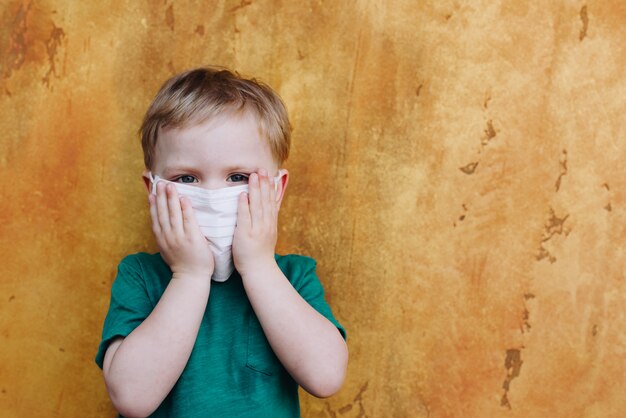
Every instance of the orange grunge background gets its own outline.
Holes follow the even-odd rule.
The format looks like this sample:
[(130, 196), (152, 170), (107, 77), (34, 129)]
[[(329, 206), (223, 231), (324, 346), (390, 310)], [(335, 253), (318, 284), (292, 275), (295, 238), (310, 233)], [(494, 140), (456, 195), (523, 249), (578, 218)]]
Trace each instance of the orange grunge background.
[(626, 159), (626, 7), (622, 1), (341, 1), (105, 1), (95, 2), (7, 0), (0, 7), (0, 216), (0, 417), (112, 417), (115, 413), (94, 360), (117, 264), (126, 253), (157, 250), (150, 230), (146, 196), (140, 178), (143, 162), (137, 132), (143, 113), (162, 82), (174, 73), (203, 64), (220, 64), (269, 83), (284, 97), (294, 128), (292, 154), (286, 165), (292, 176), (282, 212), (278, 253), (302, 253), (318, 259), (318, 271), (334, 313), (347, 329), (351, 357), (346, 384), (335, 397), (320, 400), (302, 393), (302, 417), (520, 417), (622, 417), (626, 408), (626, 206), (624, 166)]

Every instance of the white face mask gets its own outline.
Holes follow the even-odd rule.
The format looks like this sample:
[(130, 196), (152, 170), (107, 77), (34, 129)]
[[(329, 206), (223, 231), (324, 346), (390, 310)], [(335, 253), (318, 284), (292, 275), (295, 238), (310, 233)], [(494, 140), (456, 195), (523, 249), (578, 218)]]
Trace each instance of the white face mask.
[[(234, 265), (232, 257), (232, 243), (237, 219), (238, 197), (243, 192), (248, 192), (248, 184), (218, 189), (209, 190), (196, 186), (164, 180), (157, 175), (153, 176), (150, 172), (150, 179), (152, 183), (152, 194), (156, 194), (156, 182), (172, 183), (176, 188), (179, 196), (183, 196), (190, 199), (200, 230), (209, 242), (214, 257), (215, 265), (212, 280), (219, 282), (225, 282), (234, 271)], [(280, 176), (272, 178), (276, 189), (280, 180)]]

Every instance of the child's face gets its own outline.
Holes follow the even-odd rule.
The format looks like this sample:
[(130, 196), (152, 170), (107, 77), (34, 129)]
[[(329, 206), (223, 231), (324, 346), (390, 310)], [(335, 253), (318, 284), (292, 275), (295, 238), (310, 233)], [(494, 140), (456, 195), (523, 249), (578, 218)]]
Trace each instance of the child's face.
[[(152, 173), (170, 181), (193, 184), (208, 189), (214, 189), (245, 184), (250, 174), (264, 168), (270, 177), (279, 175), (278, 165), (274, 160), (267, 140), (261, 136), (257, 119), (252, 112), (222, 114), (204, 123), (184, 128), (163, 129), (160, 133), (156, 144)], [(288, 172), (280, 169), (281, 179), (278, 191), (278, 201), (282, 200), (283, 191), (287, 183)], [(150, 191), (149, 180), (145, 183)], [(148, 171), (143, 173), (146, 179)]]

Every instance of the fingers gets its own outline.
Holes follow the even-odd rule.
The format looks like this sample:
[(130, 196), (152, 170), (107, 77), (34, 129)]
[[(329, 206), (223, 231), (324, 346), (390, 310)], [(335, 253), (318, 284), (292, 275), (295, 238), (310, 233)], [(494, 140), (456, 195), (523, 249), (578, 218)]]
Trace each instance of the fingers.
[(273, 180), (269, 178), (267, 171), (264, 169), (260, 170), (261, 178), (260, 176), (261, 200), (263, 215), (265, 221), (271, 223), (275, 217), (275, 206), (274, 201), (275, 189), (274, 185)]
[(251, 218), (252, 228), (256, 224), (261, 222), (263, 209), (262, 210), (260, 183), (259, 175), (256, 173), (251, 173), (249, 180), (249, 202)]
[(270, 203), (270, 190), (269, 179), (267, 173), (265, 169), (260, 169), (260, 179), (261, 201), (262, 215), (265, 220), (268, 220), (268, 218), (271, 218), (272, 213)]
[(167, 233), (171, 228), (170, 223), (168, 209), (167, 197), (165, 191), (165, 185), (162, 181), (157, 183), (156, 202), (157, 216), (160, 227), (162, 231)]
[(239, 195), (237, 215), (237, 226), (246, 229), (250, 229), (251, 225), (250, 209), (248, 199), (248, 194), (244, 192)]
[(183, 219), (181, 211), (181, 203), (178, 196), (176, 189), (173, 184), (167, 184), (166, 189), (167, 203), (169, 215), (169, 219), (171, 227), (174, 231), (183, 231)]
[(183, 228), (186, 234), (195, 231), (199, 230), (196, 218), (194, 214), (191, 201), (187, 198), (183, 197), (180, 200), (180, 204), (182, 211)]
[(178, 272), (188, 274), (195, 274), (209, 278), (214, 270), (214, 261), (209, 244), (203, 235), (195, 217), (191, 200), (185, 197), (179, 197), (176, 185), (168, 182), (158, 182), (156, 188), (156, 195), (150, 195), (149, 198), (153, 229), (161, 255), (174, 274)]
[[(167, 184), (163, 182), (158, 182), (156, 189), (156, 196), (152, 195), (149, 198), (151, 202), (151, 214), (153, 221), (153, 229), (156, 233), (170, 235), (183, 235), (185, 226), (183, 221), (182, 202), (178, 195), (176, 188), (173, 184)], [(187, 215), (186, 217), (196, 221), (192, 216)], [(190, 203), (187, 212), (191, 210)]]
[(160, 235), (161, 231), (160, 225), (157, 216), (156, 200), (156, 196), (152, 194), (149, 194), (148, 198), (149, 202), (151, 219), (152, 219), (152, 229), (155, 234), (156, 235)]
[[(165, 237), (183, 236), (200, 230), (189, 198), (179, 197), (175, 185), (164, 182), (158, 182), (156, 186), (156, 195), (149, 196), (151, 214), (154, 232)], [(249, 193), (242, 193), (239, 197), (239, 207), (237, 215), (238, 224), (250, 228), (258, 227), (262, 230), (272, 226), (276, 221), (277, 214), (276, 197), (277, 192), (265, 169), (260, 169), (258, 173), (251, 173), (249, 180)]]
[(261, 196), (264, 203), (269, 194), (269, 183), (266, 170), (264, 169), (260, 169), (259, 172), (259, 184), (261, 192)]

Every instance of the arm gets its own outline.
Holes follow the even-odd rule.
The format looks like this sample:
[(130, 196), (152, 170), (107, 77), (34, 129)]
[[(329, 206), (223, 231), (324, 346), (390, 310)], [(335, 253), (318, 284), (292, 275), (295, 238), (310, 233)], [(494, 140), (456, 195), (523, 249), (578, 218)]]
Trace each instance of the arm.
[(339, 390), (345, 378), (348, 356), (347, 346), (336, 327), (302, 298), (283, 274), (274, 260), (274, 248), (276, 243), (278, 206), (276, 202), (276, 191), (270, 185), (264, 170), (260, 170), (260, 176), (252, 174), (249, 180), (249, 200), (244, 194), (240, 197), (237, 226), (233, 243), (233, 254), (236, 267), (241, 275), (247, 295), (269, 342), (280, 361), (298, 384), (314, 396), (323, 397), (330, 396)]
[(210, 278), (213, 271), (213, 259), (208, 244), (195, 221), (190, 202), (185, 199), (179, 200), (175, 188), (170, 185), (166, 191), (162, 183), (157, 185), (157, 196), (149, 195), (153, 231), (162, 255), (173, 273), (171, 281), (151, 314), (123, 340), (115, 340), (107, 350), (103, 367), (105, 381), (111, 400), (120, 413), (129, 416), (147, 416), (157, 408), (170, 391), (182, 373), (193, 348), (210, 293)]
[(294, 379), (308, 392), (317, 397), (329, 397), (340, 389), (345, 377), (348, 358), (347, 344), (335, 326), (306, 302), (293, 287), (273, 259), (265, 266), (260, 266), (242, 278), (246, 292), (268, 340), (278, 358)]
[(153, 312), (139, 326), (124, 339), (116, 341), (110, 345), (105, 356), (103, 371), (106, 384), (112, 403), (120, 413), (126, 416), (147, 416), (157, 408), (170, 391), (180, 376), (188, 360), (194, 345), (209, 295), (210, 283), (203, 277), (178, 277), (174, 276)]

